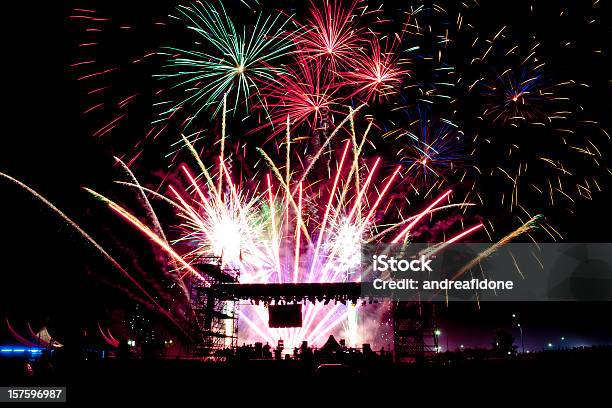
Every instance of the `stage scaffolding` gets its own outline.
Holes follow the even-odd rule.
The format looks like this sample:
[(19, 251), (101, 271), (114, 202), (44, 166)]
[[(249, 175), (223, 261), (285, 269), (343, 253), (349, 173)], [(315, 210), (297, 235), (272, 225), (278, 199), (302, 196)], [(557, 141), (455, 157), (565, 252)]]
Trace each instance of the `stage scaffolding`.
[(191, 335), (193, 341), (189, 349), (189, 354), (193, 357), (201, 357), (212, 356), (227, 348), (235, 348), (237, 344), (238, 331), (237, 302), (219, 298), (214, 290), (214, 286), (220, 284), (237, 283), (240, 271), (222, 267), (221, 259), (217, 257), (198, 258), (192, 265), (200, 271), (206, 282), (196, 278), (190, 278), (190, 293)]
[(396, 362), (415, 362), (420, 363), (434, 354), (439, 351), (438, 342), (438, 332), (436, 315), (435, 310), (435, 304), (430, 302), (412, 301), (393, 301), (393, 312), (394, 338), (394, 357)]

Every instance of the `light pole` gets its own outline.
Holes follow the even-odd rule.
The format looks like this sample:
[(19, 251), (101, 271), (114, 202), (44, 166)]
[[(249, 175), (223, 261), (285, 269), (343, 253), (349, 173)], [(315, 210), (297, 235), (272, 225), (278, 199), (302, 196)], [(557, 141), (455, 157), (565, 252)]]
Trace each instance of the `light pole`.
[(518, 314), (514, 313), (512, 314), (513, 324), (514, 326), (518, 327), (520, 333), (521, 345), (522, 352), (524, 355), (525, 351), (524, 338), (522, 323), (521, 325)]
[(441, 330), (440, 329), (436, 329), (434, 332), (434, 334), (436, 338), (436, 344), (437, 352), (440, 352), (440, 349), (439, 342), (441, 334)]

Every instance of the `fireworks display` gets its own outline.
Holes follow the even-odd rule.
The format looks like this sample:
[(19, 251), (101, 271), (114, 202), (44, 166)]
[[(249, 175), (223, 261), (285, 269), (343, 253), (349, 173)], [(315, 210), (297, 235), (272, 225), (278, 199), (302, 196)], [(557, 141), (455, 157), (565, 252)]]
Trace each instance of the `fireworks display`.
[[(604, 153), (609, 149), (609, 135), (596, 117), (590, 117), (576, 90), (589, 89), (586, 81), (561, 76), (545, 56), (551, 40), (514, 38), (510, 26), (482, 28), (470, 19), (477, 2), (464, 2), (459, 5), (411, 1), (402, 7), (355, 0), (312, 0), (298, 14), (293, 6), (247, 1), (237, 4), (212, 0), (180, 4), (146, 29), (156, 33), (154, 46), (112, 65), (90, 57), (99, 40), (84, 40), (75, 47), (78, 56), (70, 67), (89, 102), (82, 114), (94, 137), (114, 152), (123, 175), (112, 191), (87, 190), (122, 220), (152, 243), (164, 271), (164, 283), (145, 288), (78, 225), (79, 232), (133, 283), (126, 290), (185, 332), (185, 305), (189, 300), (188, 282), (194, 278), (208, 284), (210, 279), (195, 266), (200, 258), (220, 257), (223, 267), (239, 271), (240, 283), (357, 282), (362, 245), (381, 242), (446, 244), (459, 241), (490, 242), (493, 249), (512, 240), (557, 240), (563, 238), (563, 218), (575, 211), (576, 201), (589, 200), (605, 187), (609, 171)], [(388, 345), (383, 326), (385, 306), (316, 303), (305, 303), (301, 329), (268, 328), (266, 304), (239, 306), (239, 342), (284, 340), (289, 347), (297, 347), (304, 340), (317, 345), (334, 332), (354, 346), (365, 342)], [(95, 10), (74, 9), (71, 16), (83, 36), (104, 38), (104, 30), (132, 30)], [(145, 76), (143, 90), (117, 80), (124, 71)], [(148, 115), (130, 113), (135, 104), (147, 107)], [(125, 128), (134, 134), (117, 141)], [(141, 207), (130, 206), (136, 196)]]

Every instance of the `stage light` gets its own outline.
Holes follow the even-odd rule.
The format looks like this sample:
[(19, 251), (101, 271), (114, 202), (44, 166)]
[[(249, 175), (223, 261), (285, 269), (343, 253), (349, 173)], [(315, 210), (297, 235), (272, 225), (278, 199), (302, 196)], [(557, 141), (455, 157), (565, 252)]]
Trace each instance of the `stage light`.
[(2, 348), (0, 351), (2, 353), (23, 353), (27, 351), (33, 354), (40, 353), (42, 353), (42, 350), (38, 348), (31, 348), (27, 349), (21, 348)]

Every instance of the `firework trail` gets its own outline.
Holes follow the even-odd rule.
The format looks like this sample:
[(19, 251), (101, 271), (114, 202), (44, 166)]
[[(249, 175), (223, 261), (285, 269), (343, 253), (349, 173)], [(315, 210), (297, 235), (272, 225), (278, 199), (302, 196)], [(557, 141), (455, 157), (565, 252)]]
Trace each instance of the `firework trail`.
[(20, 181), (4, 173), (0, 172), (1, 177), (15, 184), (29, 193), (49, 208), (58, 215), (69, 225), (73, 228), (98, 251), (118, 270), (134, 284), (158, 310), (161, 314), (165, 316), (188, 337), (187, 333), (184, 331), (180, 325), (165, 308), (163, 308), (147, 290), (143, 288), (139, 282), (126, 270), (96, 241), (75, 222), (48, 200), (36, 191)]
[(514, 231), (504, 237), (499, 241), (481, 253), (457, 271), (450, 280), (456, 280), (483, 260), (497, 251), (502, 246), (510, 242), (517, 237), (530, 231), (536, 227), (538, 219), (542, 217), (536, 216), (530, 219)]

